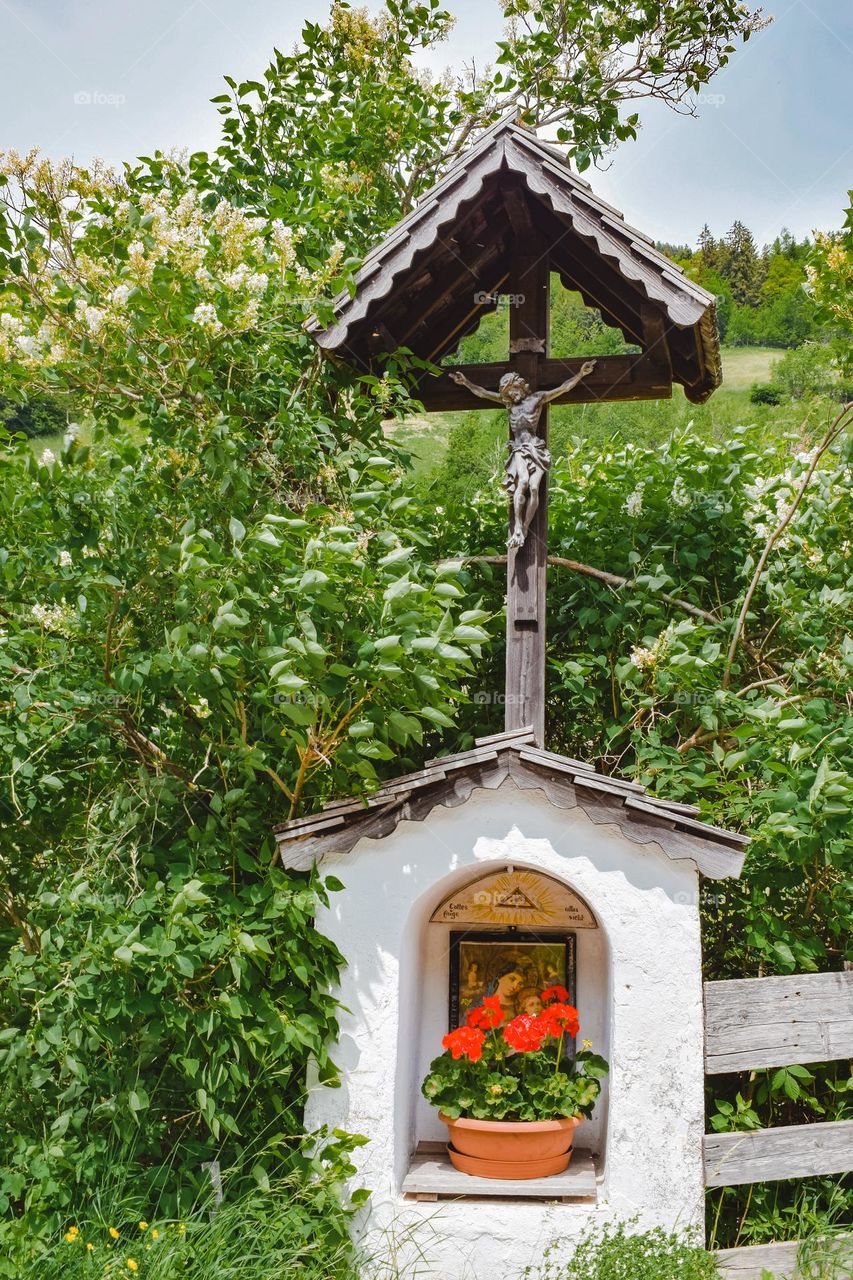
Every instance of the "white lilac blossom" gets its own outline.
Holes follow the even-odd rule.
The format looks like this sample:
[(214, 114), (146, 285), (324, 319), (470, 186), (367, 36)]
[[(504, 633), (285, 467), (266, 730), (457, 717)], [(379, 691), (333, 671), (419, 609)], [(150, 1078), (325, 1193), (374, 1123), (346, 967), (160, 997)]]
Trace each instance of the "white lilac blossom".
[(670, 498), (673, 505), (678, 508), (683, 508), (688, 507), (691, 503), (691, 498), (683, 477), (677, 476), (675, 480), (671, 491)]
[(285, 226), (281, 220), (276, 220), (272, 223), (271, 234), (274, 247), (280, 257), (282, 269), (285, 270), (291, 266), (295, 259), (295, 247), (296, 237), (294, 231), (289, 227)]
[(631, 663), (639, 670), (653, 669), (657, 661), (657, 656), (654, 650), (650, 648), (641, 646), (634, 646), (631, 651), (630, 656)]
[(673, 633), (673, 624), (669, 624), (660, 634), (651, 647), (639, 646), (633, 646), (630, 655), (630, 662), (639, 670), (653, 670), (661, 658), (665, 655), (669, 648)]
[(222, 281), (226, 288), (236, 291), (246, 291), (254, 297), (261, 297), (266, 291), (270, 278), (264, 273), (253, 271), (243, 262), (234, 271), (227, 273), (222, 277)]
[(192, 320), (210, 333), (218, 333), (222, 327), (221, 323), (218, 318), (215, 307), (210, 303), (201, 303), (196, 306), (192, 315)]
[(93, 305), (85, 305), (82, 310), (82, 315), (85, 323), (90, 332), (94, 334), (98, 333), (103, 323), (105, 314), (103, 310)]
[(643, 507), (643, 499), (645, 486), (645, 482), (640, 482), (626, 500), (623, 509), (630, 517), (635, 518), (641, 514)]
[(44, 605), (38, 603), (32, 606), (32, 614), (36, 621), (46, 630), (56, 632), (62, 632), (70, 616), (70, 610), (63, 600), (62, 604)]

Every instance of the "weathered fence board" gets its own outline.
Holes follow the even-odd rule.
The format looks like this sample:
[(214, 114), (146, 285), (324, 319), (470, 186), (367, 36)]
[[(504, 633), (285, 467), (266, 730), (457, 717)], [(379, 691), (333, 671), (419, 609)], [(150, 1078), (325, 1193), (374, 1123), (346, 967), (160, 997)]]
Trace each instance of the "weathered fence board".
[(831, 1061), (853, 1056), (853, 972), (830, 973), (709, 982), (705, 986), (706, 1073), (711, 1074), (803, 1063)]
[(709, 1134), (704, 1139), (705, 1182), (708, 1187), (741, 1185), (747, 1183), (853, 1172), (853, 1121), (836, 1121), (733, 1133)]
[(768, 1271), (778, 1280), (795, 1280), (798, 1243), (784, 1243), (748, 1247), (717, 1251), (716, 1257), (721, 1275), (726, 1280), (762, 1280), (763, 1271)]
[[(799, 1280), (799, 1273), (796, 1267), (799, 1242), (752, 1246), (718, 1251), (715, 1255), (723, 1280), (761, 1280), (766, 1270), (778, 1280)], [(835, 1239), (810, 1242), (805, 1246), (808, 1257), (832, 1259), (836, 1269), (848, 1265), (848, 1274), (853, 1274), (853, 1234)], [(846, 1272), (838, 1270), (837, 1274), (842, 1277)]]

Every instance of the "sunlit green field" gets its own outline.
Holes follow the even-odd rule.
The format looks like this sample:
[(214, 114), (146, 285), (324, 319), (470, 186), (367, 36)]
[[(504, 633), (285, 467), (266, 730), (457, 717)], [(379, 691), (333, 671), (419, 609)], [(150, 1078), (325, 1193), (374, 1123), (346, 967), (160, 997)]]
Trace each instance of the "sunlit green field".
[(784, 352), (773, 348), (742, 347), (723, 350), (723, 387), (731, 390), (748, 389), (755, 383), (770, 381), (770, 373), (773, 363), (781, 358)]

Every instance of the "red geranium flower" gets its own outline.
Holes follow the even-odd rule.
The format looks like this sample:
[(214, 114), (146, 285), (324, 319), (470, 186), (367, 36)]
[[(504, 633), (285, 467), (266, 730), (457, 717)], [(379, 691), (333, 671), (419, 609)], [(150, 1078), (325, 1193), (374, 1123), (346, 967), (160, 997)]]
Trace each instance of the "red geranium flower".
[(566, 988), (558, 984), (554, 984), (541, 992), (541, 999), (544, 1006), (550, 1002), (555, 1001), (566, 1003), (569, 999), (569, 993)]
[(541, 1017), (528, 1014), (520, 1014), (513, 1018), (505, 1027), (503, 1033), (506, 1043), (512, 1048), (521, 1052), (536, 1052), (541, 1048), (548, 1031)]
[(485, 1039), (484, 1032), (477, 1028), (467, 1026), (457, 1028), (443, 1037), (442, 1042), (443, 1047), (451, 1052), (455, 1061), (464, 1056), (473, 1062), (479, 1061), (482, 1055), (482, 1049)]
[(504, 1016), (499, 997), (495, 996), (485, 996), (481, 1004), (469, 1010), (466, 1020), (468, 1027), (476, 1027), (486, 1030), (499, 1026), (503, 1022)]
[(556, 1038), (565, 1033), (571, 1036), (576, 1036), (579, 1029), (579, 1021), (577, 1009), (568, 1003), (559, 1002), (548, 1005), (539, 1017), (546, 1028), (546, 1034)]

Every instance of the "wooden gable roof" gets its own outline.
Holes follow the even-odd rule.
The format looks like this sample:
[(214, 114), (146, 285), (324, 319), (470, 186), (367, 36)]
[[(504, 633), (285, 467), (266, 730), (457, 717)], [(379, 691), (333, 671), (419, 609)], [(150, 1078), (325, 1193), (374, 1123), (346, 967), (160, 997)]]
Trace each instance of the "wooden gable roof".
[(279, 825), (274, 829), (283, 865), (293, 870), (307, 870), (328, 852), (347, 853), (363, 838), (379, 839), (390, 834), (401, 820), (423, 821), (436, 805), (453, 806), (464, 803), (476, 789), (494, 790), (505, 785), (544, 792), (551, 803), (560, 808), (580, 807), (594, 823), (617, 824), (625, 837), (638, 845), (656, 844), (672, 859), (690, 859), (701, 874), (714, 879), (740, 876), (749, 838), (696, 821), (697, 808), (651, 796), (639, 784), (599, 774), (582, 762), (535, 747), (532, 730), (526, 729), (477, 739), (473, 750), (428, 761), (423, 770), (389, 781), (368, 798), (332, 801), (317, 813)]
[[(579, 292), (587, 305), (599, 309), (605, 322), (621, 330), (627, 342), (649, 350), (652, 335), (663, 335), (672, 380), (682, 385), (689, 400), (701, 404), (722, 381), (715, 299), (655, 248), (652, 240), (628, 224), (620, 212), (594, 195), (588, 183), (569, 170), (560, 153), (513, 120), (503, 119), (456, 162), (445, 176), (367, 257), (357, 275), (355, 295), (343, 294), (335, 301), (335, 320), (325, 329), (314, 320), (308, 326), (321, 349), (370, 370), (380, 356), (403, 346), (435, 364), (454, 351), (464, 336), (475, 329), (508, 278), (513, 251), (528, 232), (547, 244), (551, 265), (566, 288)], [(587, 394), (586, 399), (610, 398), (604, 385), (599, 396)]]

